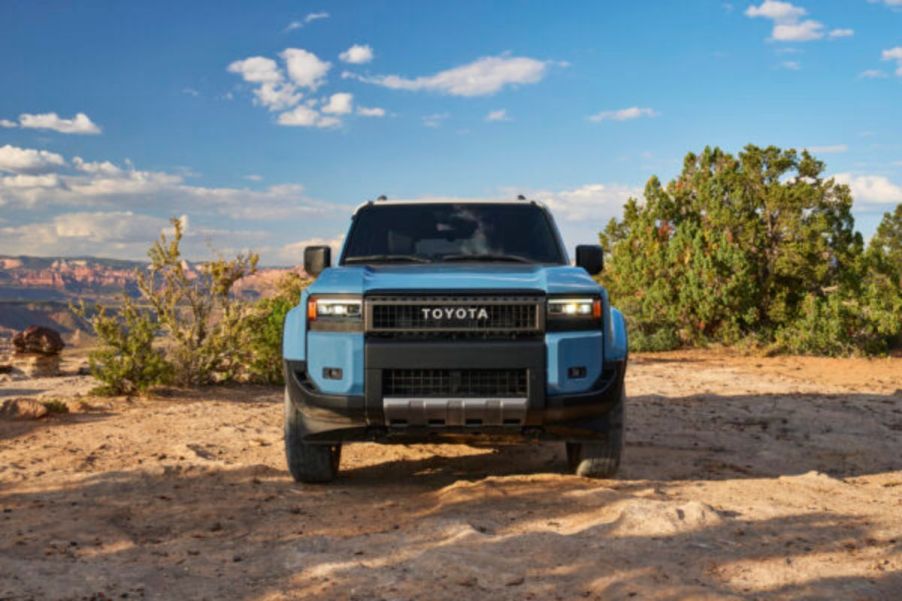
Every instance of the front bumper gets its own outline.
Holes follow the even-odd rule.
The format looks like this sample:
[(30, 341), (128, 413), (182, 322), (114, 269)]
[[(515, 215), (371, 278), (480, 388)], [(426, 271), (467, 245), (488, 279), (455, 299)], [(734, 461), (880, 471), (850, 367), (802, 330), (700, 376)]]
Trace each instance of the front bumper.
[[(305, 440), (312, 442), (333, 443), (375, 440), (385, 442), (430, 442), (475, 439), (501, 442), (528, 439), (587, 441), (605, 438), (607, 428), (606, 414), (621, 400), (626, 360), (606, 363), (599, 377), (589, 391), (577, 394), (547, 395), (546, 390), (545, 346), (542, 341), (520, 341), (504, 342), (439, 342), (407, 343), (368, 341), (365, 347), (365, 385), (363, 395), (337, 395), (321, 393), (308, 375), (306, 361), (284, 361), (288, 397), (300, 414)], [(384, 400), (382, 392), (382, 369), (412, 367), (420, 368), (526, 368), (528, 376), (528, 393), (522, 402), (493, 401), (480, 406), (465, 399), (450, 400), (444, 407), (434, 399), (424, 399), (405, 408)], [(410, 417), (401, 428), (392, 424), (399, 411), (409, 411)], [(430, 416), (441, 416), (442, 420), (429, 420)]]

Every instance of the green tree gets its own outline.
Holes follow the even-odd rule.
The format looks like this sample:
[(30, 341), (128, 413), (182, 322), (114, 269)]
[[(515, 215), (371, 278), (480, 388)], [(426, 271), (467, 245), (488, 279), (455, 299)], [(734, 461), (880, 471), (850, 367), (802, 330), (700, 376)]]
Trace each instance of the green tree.
[(635, 347), (654, 350), (712, 342), (734, 344), (745, 340), (766, 344), (776, 343), (793, 352), (843, 353), (858, 349), (870, 351), (882, 346), (890, 329), (879, 324), (894, 317), (879, 283), (867, 281), (871, 262), (864, 257), (862, 238), (855, 230), (851, 213), (852, 199), (849, 188), (823, 176), (824, 164), (805, 152), (748, 146), (737, 157), (713, 147), (686, 156), (681, 174), (665, 186), (653, 176), (645, 187), (643, 203), (631, 198), (626, 204), (622, 221), (612, 220), (599, 237), (610, 258), (603, 278), (613, 299), (626, 313)]

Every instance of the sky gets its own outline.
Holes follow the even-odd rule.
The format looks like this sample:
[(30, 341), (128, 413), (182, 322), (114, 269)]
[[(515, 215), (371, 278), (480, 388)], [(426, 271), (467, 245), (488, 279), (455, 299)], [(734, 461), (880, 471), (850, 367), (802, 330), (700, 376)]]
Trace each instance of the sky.
[(363, 1), (357, 2), (69, 2), (1, 0), (0, 5), (0, 255), (141, 257), (173, 216), (186, 224), (185, 252), (192, 259), (256, 249), (268, 266), (297, 264), (306, 243), (340, 244), (355, 206), (373, 198), (515, 198), (519, 193), (545, 202), (552, 209), (568, 245), (597, 242), (597, 233), (654, 174), (665, 181), (679, 173), (684, 155), (711, 145), (736, 153), (749, 143), (808, 149), (827, 163), (827, 173), (852, 188), (857, 228), (870, 236), (883, 214), (902, 201), (902, 0), (614, 2)]

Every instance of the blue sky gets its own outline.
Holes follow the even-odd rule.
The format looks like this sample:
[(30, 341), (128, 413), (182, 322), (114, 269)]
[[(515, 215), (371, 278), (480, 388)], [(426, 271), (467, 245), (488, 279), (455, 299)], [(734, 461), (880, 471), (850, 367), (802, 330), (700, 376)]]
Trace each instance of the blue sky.
[(679, 171), (684, 154), (713, 144), (734, 152), (747, 143), (811, 149), (855, 195), (858, 228), (871, 234), (882, 213), (902, 200), (902, 0), (625, 2), (151, 2), (5, 2), (0, 3), (0, 254), (141, 256), (170, 216), (184, 216), (188, 225), (187, 251), (194, 258), (253, 247), (269, 265), (296, 263), (303, 245), (312, 240), (339, 243), (353, 206), (384, 193), (393, 198), (450, 197), (512, 197), (521, 192), (546, 201), (553, 208), (569, 245), (588, 241), (653, 174), (667, 180)]

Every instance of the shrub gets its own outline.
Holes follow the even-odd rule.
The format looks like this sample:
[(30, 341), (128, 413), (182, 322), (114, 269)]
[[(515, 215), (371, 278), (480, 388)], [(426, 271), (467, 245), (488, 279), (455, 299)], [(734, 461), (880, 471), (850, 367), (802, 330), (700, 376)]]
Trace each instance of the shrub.
[(96, 393), (114, 395), (141, 392), (152, 386), (165, 383), (169, 380), (172, 370), (161, 349), (154, 347), (157, 324), (147, 312), (139, 310), (128, 296), (124, 296), (118, 315), (111, 314), (101, 305), (91, 316), (84, 302), (72, 309), (79, 316), (89, 321), (100, 342), (100, 348), (89, 353), (89, 363), (92, 374), (101, 384), (95, 389)]
[(69, 413), (69, 409), (68, 405), (64, 402), (60, 400), (56, 399), (46, 400), (41, 403), (47, 411), (48, 414), (65, 414)]
[(237, 379), (251, 358), (246, 338), (247, 330), (244, 325), (250, 314), (249, 304), (232, 297), (232, 288), (239, 279), (256, 272), (258, 255), (254, 253), (240, 254), (230, 262), (221, 258), (201, 265), (198, 274), (191, 273), (180, 251), (183, 229), (181, 220), (171, 219), (174, 232), (171, 240), (164, 232), (148, 253), (151, 261), (149, 269), (138, 274), (138, 287), (144, 300), (149, 304), (161, 327), (170, 336), (171, 344), (166, 353), (172, 366), (172, 380), (176, 385), (191, 386)]

